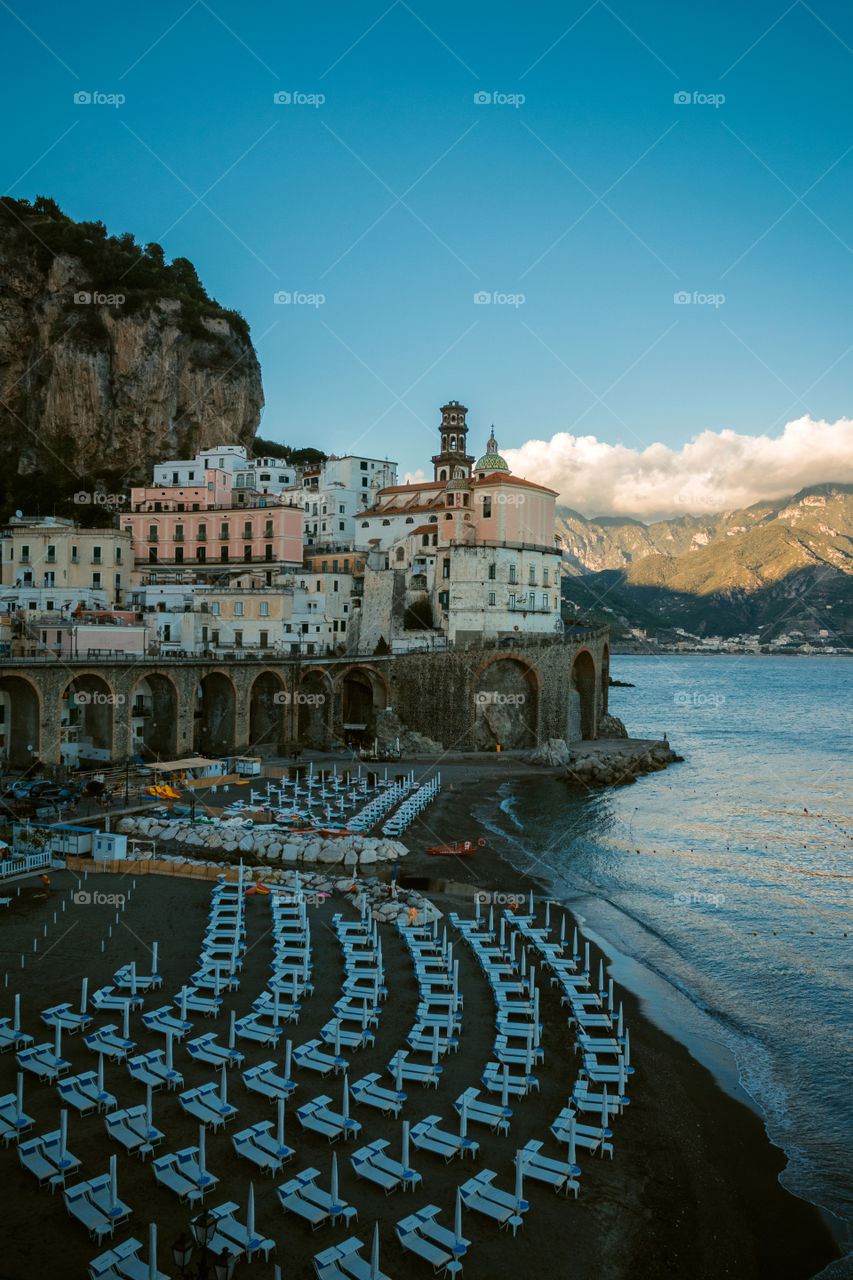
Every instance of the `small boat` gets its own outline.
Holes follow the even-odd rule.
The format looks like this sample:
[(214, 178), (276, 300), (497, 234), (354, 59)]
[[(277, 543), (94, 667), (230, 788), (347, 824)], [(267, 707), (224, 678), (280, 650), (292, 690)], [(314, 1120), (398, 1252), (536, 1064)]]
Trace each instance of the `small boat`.
[(476, 852), (478, 848), (483, 848), (487, 842), (484, 837), (476, 841), (464, 840), (452, 845), (426, 847), (426, 854), (434, 856), (469, 856)]

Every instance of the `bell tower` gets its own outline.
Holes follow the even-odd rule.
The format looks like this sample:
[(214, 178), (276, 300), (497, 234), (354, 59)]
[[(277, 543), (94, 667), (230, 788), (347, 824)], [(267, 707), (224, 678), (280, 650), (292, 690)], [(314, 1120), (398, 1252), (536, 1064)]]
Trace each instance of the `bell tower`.
[(442, 419), (440, 429), (441, 450), (431, 460), (434, 466), (434, 480), (446, 483), (453, 478), (460, 477), (469, 479), (474, 458), (467, 454), (467, 408), (457, 401), (451, 400), (441, 408)]

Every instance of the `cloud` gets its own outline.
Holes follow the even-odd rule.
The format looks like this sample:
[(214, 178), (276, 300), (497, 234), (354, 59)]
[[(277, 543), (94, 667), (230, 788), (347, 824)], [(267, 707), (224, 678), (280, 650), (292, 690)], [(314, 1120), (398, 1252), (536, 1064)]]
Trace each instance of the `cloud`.
[(762, 500), (778, 499), (808, 486), (825, 482), (853, 483), (853, 420), (841, 419), (831, 424), (805, 417), (787, 424), (778, 437), (741, 435), (731, 430), (703, 432), (678, 450), (657, 442), (642, 451), (600, 441), (595, 437), (557, 433), (550, 441), (530, 440), (519, 448), (502, 451), (515, 474), (559, 490), (558, 505), (572, 508), (586, 515), (627, 515), (648, 521), (686, 514), (698, 514), (742, 508)]

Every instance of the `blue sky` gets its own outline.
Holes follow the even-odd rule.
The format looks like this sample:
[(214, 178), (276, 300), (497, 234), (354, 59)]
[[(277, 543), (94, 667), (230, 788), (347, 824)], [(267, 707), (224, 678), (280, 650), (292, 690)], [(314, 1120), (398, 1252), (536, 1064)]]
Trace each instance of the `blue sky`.
[[(704, 6), (643, 2), (546, 4), (330, 3), (313, 7), (198, 0), (190, 4), (2, 6), (0, 32), (6, 55), (0, 97), (5, 120), (2, 185), (14, 197), (51, 194), (72, 217), (96, 219), (193, 261), (210, 294), (247, 316), (263, 369), (266, 404), (261, 434), (289, 442), (397, 458), (406, 470), (429, 464), (440, 403), (455, 397), (467, 403), (477, 452), (493, 421), (502, 447), (566, 432), (641, 451), (657, 441), (674, 451), (702, 431), (778, 435), (785, 423), (807, 413), (830, 422), (850, 414), (853, 166), (853, 10), (825, 0)], [(122, 106), (74, 103), (74, 93), (124, 94)], [(274, 303), (277, 291), (325, 296), (322, 305)], [(325, 95), (323, 104), (274, 102), (275, 93)]]

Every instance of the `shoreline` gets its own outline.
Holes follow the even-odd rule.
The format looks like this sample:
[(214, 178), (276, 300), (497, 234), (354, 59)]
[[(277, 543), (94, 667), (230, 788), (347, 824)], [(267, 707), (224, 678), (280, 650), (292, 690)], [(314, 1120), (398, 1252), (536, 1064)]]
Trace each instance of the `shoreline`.
[[(701, 1270), (701, 1275), (799, 1275), (810, 1278), (853, 1248), (846, 1223), (830, 1211), (787, 1190), (778, 1179), (788, 1162), (784, 1150), (771, 1141), (760, 1106), (741, 1084), (736, 1057), (728, 1047), (708, 1036), (704, 1053), (693, 1036), (682, 1034), (670, 1019), (657, 1017), (650, 991), (652, 983), (666, 984), (666, 977), (651, 973), (578, 918), (571, 906), (554, 899), (602, 957), (622, 994), (634, 1046), (650, 1041), (654, 1057), (663, 1056), (678, 1075), (687, 1077), (683, 1084), (698, 1112), (713, 1116), (715, 1125), (742, 1130), (745, 1136), (740, 1167), (751, 1170), (739, 1191), (737, 1212), (753, 1239), (759, 1263), (765, 1243), (751, 1227), (758, 1217), (764, 1217), (778, 1247), (771, 1270)], [(546, 898), (553, 890), (535, 871), (518, 870), (492, 846), (493, 834), (470, 813), (470, 800), (475, 788), (484, 797), (484, 774), (479, 769), (477, 777), (452, 778), (453, 791), (443, 790), (437, 802), (400, 837), (411, 853), (406, 860), (403, 883), (429, 875), (440, 880), (436, 863), (467, 863), (470, 871), (452, 882), (451, 890), (477, 876), (477, 888), (500, 892), (495, 875), (495, 858), (502, 872)], [(467, 859), (435, 858), (419, 852), (427, 841), (419, 837), (426, 828), (430, 840), (486, 837), (486, 850)], [(497, 765), (487, 772), (496, 789), (502, 779), (521, 781), (540, 772), (554, 776), (556, 769), (519, 765), (506, 770)], [(802, 1272), (784, 1269), (797, 1250), (779, 1244), (789, 1231), (800, 1248), (809, 1235), (815, 1253)], [(727, 1162), (712, 1160), (714, 1177), (719, 1177)], [(762, 1207), (758, 1216), (748, 1207), (753, 1197)], [(635, 1061), (641, 1068), (643, 1050), (638, 1046)], [(601, 744), (583, 744), (587, 752)]]

